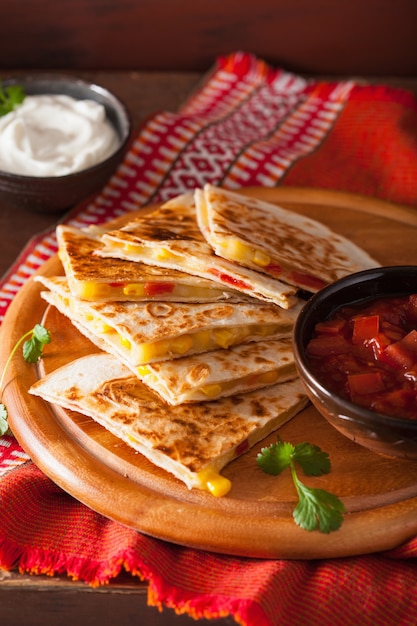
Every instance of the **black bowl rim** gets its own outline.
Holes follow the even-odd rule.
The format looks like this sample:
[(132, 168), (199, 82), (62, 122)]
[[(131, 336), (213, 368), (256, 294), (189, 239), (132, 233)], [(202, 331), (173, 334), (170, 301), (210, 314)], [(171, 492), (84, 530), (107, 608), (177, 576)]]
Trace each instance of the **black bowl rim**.
[(6, 171), (0, 169), (0, 177), (5, 177), (15, 181), (22, 180), (28, 182), (32, 181), (36, 185), (36, 181), (69, 180), (78, 176), (82, 173), (87, 174), (100, 168), (114, 159), (118, 159), (120, 154), (124, 151), (130, 139), (132, 131), (132, 117), (125, 103), (109, 89), (94, 82), (91, 82), (71, 74), (55, 73), (49, 72), (30, 75), (31, 74), (10, 77), (1, 81), (3, 86), (40, 83), (48, 81), (60, 82), (83, 87), (100, 94), (107, 98), (115, 104), (125, 119), (126, 123), (126, 132), (125, 136), (121, 138), (119, 147), (103, 161), (77, 172), (56, 176), (39, 177), (13, 173)]
[[(367, 425), (374, 424), (376, 419), (381, 426), (392, 427), (396, 429), (417, 429), (417, 420), (393, 417), (370, 410), (350, 402), (337, 394), (329, 390), (314, 376), (309, 367), (305, 352), (305, 346), (301, 339), (305, 325), (309, 315), (319, 303), (348, 286), (355, 283), (362, 284), (377, 277), (401, 276), (405, 273), (414, 273), (417, 280), (417, 265), (401, 265), (397, 266), (381, 266), (360, 271), (341, 278), (312, 295), (303, 306), (294, 324), (293, 337), (293, 350), (297, 365), (302, 374), (301, 379), (305, 378), (308, 386), (313, 383), (315, 387), (326, 399), (336, 401), (343, 412), (338, 418), (348, 421), (360, 421)], [(400, 295), (405, 295), (411, 291), (399, 289), (395, 291), (382, 293), (380, 297)], [(349, 300), (342, 304), (338, 304), (331, 309), (332, 311), (355, 301)], [(357, 302), (364, 299), (360, 298)]]

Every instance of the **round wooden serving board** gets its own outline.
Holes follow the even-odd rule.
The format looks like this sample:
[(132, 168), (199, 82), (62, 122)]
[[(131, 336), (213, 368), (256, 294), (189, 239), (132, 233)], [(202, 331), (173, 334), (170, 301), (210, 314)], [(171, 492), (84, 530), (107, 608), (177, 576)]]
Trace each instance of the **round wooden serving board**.
[[(66, 362), (95, 349), (71, 324), (39, 297), (40, 286), (30, 279), (12, 302), (1, 329), (2, 367), (16, 341), (37, 322), (43, 322), (52, 333), (52, 342), (47, 346), (40, 366), (29, 365), (15, 356), (8, 371), (4, 398), (9, 410), (11, 427), (17, 438), (36, 464), (54, 481), (70, 494), (101, 514), (148, 534), (171, 542), (222, 553), (253, 557), (312, 559), (364, 554), (394, 548), (417, 533), (417, 466), (415, 462), (382, 457), (348, 440), (335, 430), (310, 406), (279, 430), (282, 439), (295, 443), (306, 441), (317, 445), (330, 454), (332, 469), (330, 474), (317, 478), (302, 478), (306, 484), (326, 489), (342, 498), (347, 511), (342, 527), (334, 533), (307, 532), (297, 527), (292, 517), (296, 496), (289, 471), (277, 477), (267, 476), (257, 467), (256, 456), (262, 447), (276, 440), (276, 435), (271, 436), (225, 468), (222, 473), (232, 480), (232, 489), (226, 497), (216, 498), (205, 492), (187, 489), (180, 481), (154, 466), (140, 455), (85, 416), (60, 409), (28, 394), (28, 388), (40, 375), (40, 368), (47, 372)], [(283, 187), (275, 189), (249, 189), (244, 192), (268, 200), (321, 221), (358, 244), (384, 266), (416, 263), (417, 211), (369, 198), (329, 191)], [(54, 257), (39, 270), (44, 275), (63, 273), (58, 257)]]

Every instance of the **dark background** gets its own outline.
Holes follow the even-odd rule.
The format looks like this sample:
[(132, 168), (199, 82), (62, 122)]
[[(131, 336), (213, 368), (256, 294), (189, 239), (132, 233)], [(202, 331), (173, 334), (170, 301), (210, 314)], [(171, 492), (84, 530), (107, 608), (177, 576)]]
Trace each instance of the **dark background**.
[(0, 65), (2, 69), (27, 68), (44, 68), (139, 70), (170, 70), (205, 71), (212, 65), (214, 58), (240, 49), (257, 54), (266, 60), (287, 70), (315, 74), (339, 74), (408, 77), (417, 75), (417, 0), (105, 0), (0, 0)]

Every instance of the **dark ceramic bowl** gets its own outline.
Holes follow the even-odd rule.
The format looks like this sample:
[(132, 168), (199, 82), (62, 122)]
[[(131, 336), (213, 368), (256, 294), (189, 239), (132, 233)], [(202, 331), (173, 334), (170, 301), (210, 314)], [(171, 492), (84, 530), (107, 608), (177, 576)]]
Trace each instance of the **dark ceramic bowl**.
[(22, 85), (27, 95), (52, 94), (56, 95), (61, 94), (70, 96), (77, 99), (93, 99), (105, 107), (107, 118), (116, 130), (120, 141), (118, 149), (106, 159), (96, 165), (75, 173), (61, 176), (40, 177), (21, 175), (0, 171), (0, 208), (4, 210), (12, 208), (23, 208), (39, 212), (61, 212), (88, 198), (101, 189), (112, 175), (122, 159), (127, 147), (131, 131), (131, 118), (125, 105), (114, 95), (103, 87), (70, 76), (49, 74), (45, 75), (24, 76), (2, 81), (3, 86), (15, 84)]
[(337, 308), (354, 303), (358, 304), (367, 299), (387, 296), (406, 295), (417, 292), (417, 266), (398, 266), (377, 268), (363, 271), (339, 280), (315, 294), (305, 305), (299, 315), (294, 328), (293, 346), (298, 373), (313, 404), (326, 420), (345, 436), (363, 446), (383, 455), (413, 459), (417, 459), (417, 420), (385, 416), (356, 405), (336, 395), (317, 380), (316, 376), (312, 373), (306, 353), (306, 347), (313, 333), (314, 328), (317, 323), (331, 317)]

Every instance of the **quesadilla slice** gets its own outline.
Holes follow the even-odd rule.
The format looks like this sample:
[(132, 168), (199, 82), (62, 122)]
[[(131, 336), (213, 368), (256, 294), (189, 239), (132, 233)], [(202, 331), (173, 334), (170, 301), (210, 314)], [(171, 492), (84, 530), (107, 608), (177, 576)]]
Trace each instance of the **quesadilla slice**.
[(139, 366), (138, 371), (141, 380), (160, 395), (165, 401), (172, 405), (196, 402), (210, 401), (235, 394), (244, 393), (297, 378), (291, 340), (287, 339), (255, 342), (243, 344), (226, 349), (215, 350), (207, 353), (181, 358), (171, 361), (165, 361)]
[(76, 360), (56, 370), (34, 384), (29, 392), (66, 409), (78, 412), (91, 418), (143, 455), (155, 465), (173, 474), (189, 488), (205, 489), (215, 496), (225, 496), (232, 485), (228, 479), (220, 475), (221, 469), (228, 463), (295, 416), (308, 402), (298, 379), (283, 385), (273, 385), (260, 392), (256, 391), (212, 402), (193, 405), (168, 406), (121, 363), (118, 359), (107, 353), (97, 353)]
[(153, 266), (126, 260), (99, 257), (97, 253), (103, 246), (100, 237), (106, 230), (100, 229), (89, 229), (83, 230), (67, 225), (58, 225), (56, 229), (59, 256), (64, 268), (72, 294), (78, 298), (97, 301), (149, 301), (206, 302), (230, 299), (238, 299), (236, 291), (209, 280), (176, 270)]
[(184, 271), (203, 278), (215, 281), (219, 284), (255, 298), (276, 304), (284, 308), (288, 308), (296, 304), (296, 287), (285, 284), (278, 279), (267, 276), (217, 256), (202, 234), (197, 223), (193, 193), (186, 193), (167, 202), (150, 214), (138, 217), (120, 229), (105, 233), (101, 239), (105, 245), (99, 252), (100, 256), (137, 261), (156, 266)]
[(201, 231), (218, 256), (313, 293), (342, 277), (355, 272), (380, 265), (355, 244), (317, 221), (258, 199), (206, 184), (203, 190), (199, 189), (195, 191), (195, 199), (198, 223)]
[(234, 303), (225, 302), (210, 303), (142, 302), (92, 302), (72, 297), (66, 277), (48, 277), (40, 275), (35, 279), (50, 290), (41, 292), (42, 298), (69, 318), (73, 324), (95, 344), (119, 357), (132, 368), (152, 362), (172, 359), (249, 342), (290, 336), (300, 305), (289, 310), (285, 310), (275, 305), (253, 301)]

